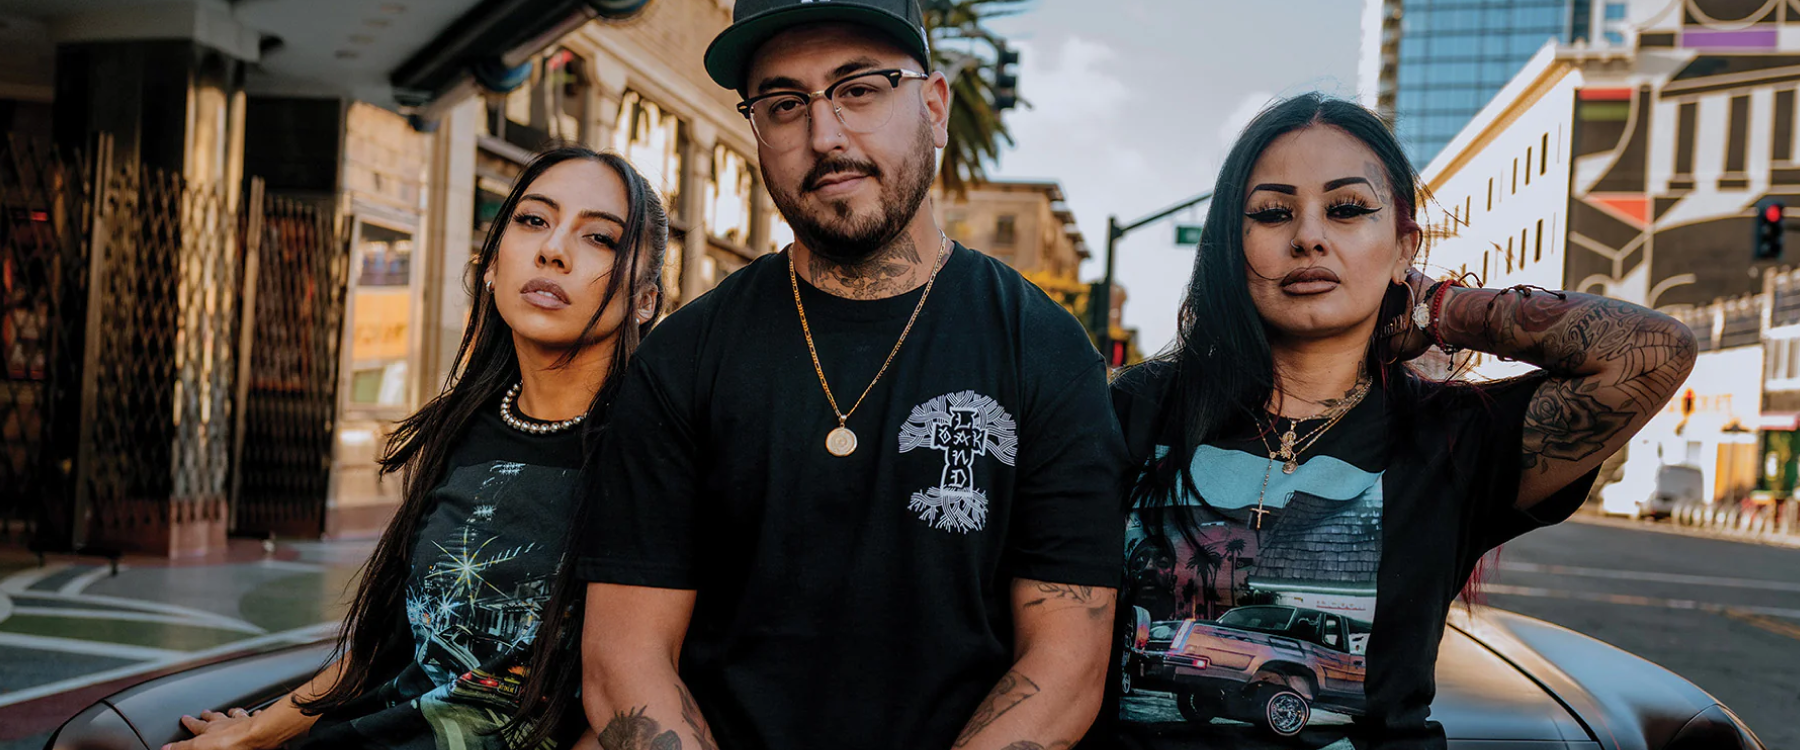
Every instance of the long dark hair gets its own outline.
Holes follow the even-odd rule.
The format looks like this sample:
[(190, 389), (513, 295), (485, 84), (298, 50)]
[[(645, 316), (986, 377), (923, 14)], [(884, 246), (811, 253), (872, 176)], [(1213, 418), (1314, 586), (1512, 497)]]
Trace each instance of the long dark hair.
[[(1265, 149), (1281, 135), (1312, 126), (1336, 127), (1367, 145), (1381, 162), (1389, 184), (1393, 212), (1399, 232), (1417, 231), (1415, 205), (1422, 192), (1419, 178), (1386, 123), (1361, 105), (1309, 92), (1271, 105), (1248, 124), (1229, 152), (1219, 174), (1179, 318), (1178, 338), (1171, 349), (1141, 366), (1163, 369), (1171, 375), (1159, 399), (1158, 442), (1170, 446), (1166, 455), (1152, 458), (1127, 500), (1132, 509), (1151, 512), (1151, 533), (1163, 528), (1160, 510), (1173, 506), (1181, 492), (1204, 503), (1191, 471), (1192, 458), (1200, 446), (1250, 422), (1269, 402), (1279, 383), (1265, 326), (1250, 295), (1242, 229), (1251, 172)], [(1406, 434), (1401, 428), (1420, 399), (1422, 380), (1390, 353), (1386, 337), (1376, 336), (1367, 351), (1366, 366), (1394, 412), (1393, 435)], [(1404, 311), (1409, 301), (1404, 290), (1391, 285), (1378, 319), (1385, 322)], [(1174, 513), (1176, 524), (1190, 540), (1196, 538), (1186, 514)]]
[[(613, 270), (607, 277), (605, 293), (581, 340), (587, 340), (613, 301), (622, 296), (632, 308), (645, 293), (661, 294), (661, 272), (668, 236), (665, 210), (651, 185), (622, 157), (574, 145), (545, 150), (524, 167), (499, 210), (472, 270), (472, 311), (443, 391), (401, 423), (388, 441), (380, 461), (382, 475), (402, 472), (404, 499), (363, 570), (362, 578), (338, 637), (333, 657), (344, 660), (337, 682), (322, 695), (299, 703), (304, 713), (316, 715), (338, 708), (376, 688), (375, 681), (399, 668), (411, 654), (411, 635), (405, 618), (404, 595), (416, 536), (432, 509), (431, 492), (443, 477), (450, 454), (477, 412), (492, 405), (520, 376), (512, 332), (500, 315), (492, 293), (480, 282), (496, 259), (503, 236), (525, 191), (549, 168), (576, 159), (601, 163), (616, 172), (624, 183), (629, 204)], [(631, 356), (655, 320), (633, 325), (630, 311), (615, 340), (606, 379), (590, 405), (582, 428), (584, 444), (594, 443)], [(555, 640), (567, 618), (559, 616), (540, 624), (538, 641)], [(564, 355), (566, 364), (579, 350)], [(546, 615), (561, 615), (547, 607)]]

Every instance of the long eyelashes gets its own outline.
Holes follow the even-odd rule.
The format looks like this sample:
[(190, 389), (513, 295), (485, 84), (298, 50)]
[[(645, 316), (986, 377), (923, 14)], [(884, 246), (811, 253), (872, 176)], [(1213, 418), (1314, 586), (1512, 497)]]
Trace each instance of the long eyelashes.
[[(1360, 197), (1353, 196), (1334, 202), (1326, 207), (1326, 216), (1336, 219), (1348, 219), (1370, 215), (1381, 210), (1380, 206), (1369, 205)], [(1246, 218), (1262, 224), (1275, 224), (1291, 219), (1294, 211), (1284, 206), (1266, 206), (1245, 212)]]

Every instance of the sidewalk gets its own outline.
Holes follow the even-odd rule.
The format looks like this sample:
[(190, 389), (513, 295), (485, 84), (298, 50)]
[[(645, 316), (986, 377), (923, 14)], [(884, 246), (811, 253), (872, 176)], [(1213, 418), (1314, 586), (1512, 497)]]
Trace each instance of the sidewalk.
[(1763, 545), (1800, 549), (1800, 534), (1741, 531), (1729, 528), (1705, 527), (1682, 525), (1670, 520), (1657, 521), (1648, 519), (1635, 520), (1623, 517), (1609, 516), (1585, 508), (1569, 519), (1570, 521), (1618, 528)]
[(37, 749), (63, 720), (95, 700), (130, 685), (204, 661), (328, 637), (334, 632), (359, 567), (373, 548), (373, 540), (265, 543), (257, 540), (233, 540), (224, 554), (203, 559), (172, 561), (155, 558), (124, 558), (114, 574), (107, 560), (77, 556), (50, 556), (40, 568), (36, 557), (16, 547), (0, 547), (0, 665), (0, 750)]

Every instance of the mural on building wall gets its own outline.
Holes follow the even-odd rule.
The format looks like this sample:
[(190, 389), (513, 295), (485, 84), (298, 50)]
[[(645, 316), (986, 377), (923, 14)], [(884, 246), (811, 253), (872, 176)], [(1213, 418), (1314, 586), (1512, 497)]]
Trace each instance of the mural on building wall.
[[(1679, 28), (1647, 28), (1638, 39), (1639, 53), (1697, 51), (1656, 87), (1624, 88), (1587, 87), (1578, 93), (1566, 278), (1572, 287), (1663, 307), (1695, 305), (1761, 291), (1762, 282), (1751, 261), (1752, 213), (1757, 200), (1770, 195), (1800, 195), (1800, 165), (1793, 160), (1795, 90), (1800, 84), (1800, 54), (1781, 54), (1780, 32), (1800, 27), (1800, 3), (1795, 0), (1684, 0), (1669, 5), (1682, 11)], [(1667, 165), (1668, 180), (1651, 179), (1651, 165)], [(1673, 129), (1669, 134), (1653, 133), (1656, 125)]]

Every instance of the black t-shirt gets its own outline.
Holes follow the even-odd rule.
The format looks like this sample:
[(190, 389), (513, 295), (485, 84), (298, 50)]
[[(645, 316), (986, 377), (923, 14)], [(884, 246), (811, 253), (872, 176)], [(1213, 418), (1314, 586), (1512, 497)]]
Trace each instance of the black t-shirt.
[[(662, 323), (634, 357), (599, 458), (600, 503), (576, 569), (585, 580), (698, 591), (679, 668), (725, 750), (948, 747), (1014, 658), (1010, 586), (1013, 577), (1080, 585), (1115, 587), (1123, 517), (1116, 497), (1126, 465), (1123, 445), (1108, 403), (1103, 362), (1075, 319), (1009, 267), (957, 245), (898, 355), (847, 423), (860, 442), (847, 458), (828, 455), (824, 442), (837, 422), (820, 387), (796, 312), (785, 253), (762, 257)], [(852, 302), (801, 283), (801, 293), (824, 371), (842, 407), (849, 408), (893, 347), (924, 289), (884, 300)]]
[[(482, 407), (451, 454), (443, 481), (429, 493), (433, 506), (415, 542), (404, 602), (414, 652), (399, 672), (360, 698), (322, 716), (307, 737), (306, 746), (446, 750), (513, 748), (506, 735), (494, 732), (513, 714), (527, 670), (525, 663), (563, 556), (583, 454), (580, 428), (549, 435), (529, 435), (506, 426), (495, 403)], [(570, 742), (582, 725), (574, 722), (543, 745), (550, 749)]]
[[(1446, 745), (1441, 726), (1427, 718), (1435, 692), (1434, 669), (1447, 614), (1483, 554), (1521, 533), (1565, 519), (1579, 508), (1596, 474), (1590, 473), (1526, 512), (1516, 509), (1525, 411), (1543, 373), (1476, 389), (1440, 387), (1400, 430), (1386, 394), (1379, 386), (1304, 452), (1294, 474), (1268, 457), (1280, 441), (1247, 423), (1189, 457), (1202, 503), (1183, 491), (1172, 506), (1134, 511), (1128, 521), (1120, 631), (1103, 719), (1113, 725), (1099, 734), (1112, 745), (1145, 750), (1244, 750), (1263, 747), (1441, 749)], [(1157, 421), (1172, 366), (1158, 361), (1126, 372), (1113, 384), (1115, 406), (1137, 459), (1167, 460), (1170, 426)], [(1303, 439), (1324, 423), (1303, 421), (1295, 432)], [(1284, 743), (1273, 742), (1271, 729), (1299, 734)]]

